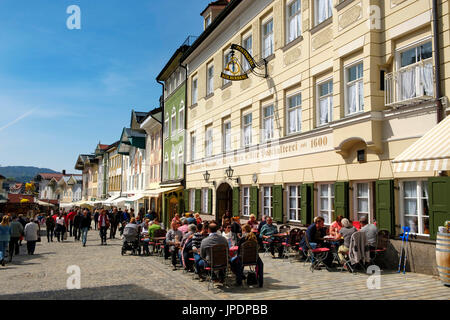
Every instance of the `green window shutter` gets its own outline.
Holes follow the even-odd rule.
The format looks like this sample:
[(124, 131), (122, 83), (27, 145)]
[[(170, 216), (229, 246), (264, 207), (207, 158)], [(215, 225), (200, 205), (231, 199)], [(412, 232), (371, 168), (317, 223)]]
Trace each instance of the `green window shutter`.
[(190, 207), (189, 206), (189, 189), (185, 189), (184, 192), (184, 209), (185, 211), (189, 211)]
[(232, 212), (233, 216), (239, 216), (239, 212), (240, 206), (239, 207), (240, 201), (240, 192), (239, 187), (233, 187), (232, 194)]
[(314, 218), (314, 185), (313, 183), (311, 184), (303, 184), (301, 187), (301, 223), (304, 225), (308, 225), (312, 223)]
[(273, 217), (275, 221), (279, 223), (283, 223), (283, 189), (281, 185), (275, 185), (272, 187), (273, 211)]
[(196, 189), (195, 192), (195, 211), (197, 212), (201, 212), (201, 189)]
[(250, 214), (254, 214), (257, 218), (258, 216), (258, 187), (256, 186), (251, 186), (250, 189)]
[(211, 214), (212, 214), (212, 203), (213, 199), (212, 194), (212, 189), (208, 189), (208, 213)]
[(334, 194), (335, 198), (334, 199), (335, 205), (334, 216), (332, 217), (333, 221), (335, 221), (337, 216), (341, 215), (342, 216), (346, 218), (349, 218), (349, 183), (347, 182), (336, 182), (334, 185)]
[(436, 239), (437, 232), (439, 226), (444, 226), (445, 221), (450, 220), (450, 177), (434, 177), (428, 179), (428, 192), (429, 214), (429, 221), (430, 239)]
[(377, 226), (379, 230), (385, 230), (389, 231), (391, 235), (395, 235), (395, 227), (394, 204), (394, 180), (380, 180), (375, 182), (376, 214)]

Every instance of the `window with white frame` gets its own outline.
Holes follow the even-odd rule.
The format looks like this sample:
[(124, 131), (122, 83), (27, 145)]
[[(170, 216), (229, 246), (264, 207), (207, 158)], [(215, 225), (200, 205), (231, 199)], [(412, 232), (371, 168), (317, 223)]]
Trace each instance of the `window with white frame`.
[(178, 177), (182, 179), (184, 168), (183, 149), (180, 146), (178, 153)]
[(164, 127), (164, 139), (168, 138), (169, 126), (169, 115), (167, 112), (165, 116)]
[(244, 115), (243, 118), (243, 146), (246, 147), (250, 146), (252, 143), (252, 114), (251, 112), (249, 113)]
[(300, 93), (298, 93), (287, 98), (287, 107), (288, 129), (288, 134), (301, 132), (302, 112), (301, 103), (302, 105), (302, 98)]
[(266, 58), (274, 53), (274, 47), (273, 26), (273, 18), (262, 24), (262, 58)]
[(224, 121), (223, 124), (223, 144), (222, 142), (223, 148), (223, 152), (227, 152), (231, 150), (231, 121)]
[(317, 25), (331, 17), (332, 17), (332, 0), (315, 0), (314, 3), (315, 21), (315, 25)]
[(198, 100), (198, 78), (196, 77), (192, 79), (192, 104), (196, 104)]
[(270, 186), (265, 186), (262, 188), (263, 198), (262, 196), (263, 201), (262, 205), (263, 209), (263, 215), (272, 217), (273, 215), (273, 210), (272, 191), (272, 187)]
[(250, 214), (250, 187), (246, 186), (248, 187), (243, 187), (242, 191), (242, 215), (245, 216), (249, 216)]
[(301, 186), (299, 185), (290, 185), (292, 186), (288, 186), (288, 205), (289, 221), (300, 221), (301, 215)]
[(354, 186), (355, 194), (355, 206), (356, 210), (354, 220), (357, 221), (363, 216), (366, 216), (368, 219), (368, 221), (372, 221), (371, 210), (371, 205), (370, 207), (371, 199), (371, 188), (370, 183), (356, 183), (356, 189)]
[(196, 152), (196, 140), (195, 133), (193, 132), (191, 133), (190, 146), (191, 146), (190, 151), (191, 149), (190, 157), (191, 161), (193, 161), (195, 160)]
[(398, 84), (399, 100), (405, 100), (424, 95), (429, 96), (434, 96), (434, 81), (432, 55), (432, 42), (427, 42), (404, 50), (398, 53), (398, 78), (399, 82)]
[(185, 112), (184, 101), (181, 101), (180, 105), (179, 114), (179, 123), (178, 127), (180, 131), (181, 130), (184, 128), (185, 115)]
[(325, 221), (324, 223), (328, 225), (331, 224), (335, 208), (334, 207), (334, 184), (320, 184), (319, 187), (319, 216), (323, 217)]
[(297, 38), (301, 35), (301, 4), (300, 0), (294, 0), (287, 3), (287, 12), (286, 16), (287, 20), (287, 28), (286, 26), (287, 34), (287, 43), (291, 42)]
[(205, 29), (208, 28), (209, 24), (210, 25), (212, 21), (211, 15), (208, 15), (205, 19)]
[(189, 200), (189, 206), (190, 211), (195, 211), (195, 189), (190, 189)]
[(175, 134), (177, 125), (176, 120), (176, 112), (175, 107), (172, 112), (171, 121), (171, 127), (172, 137)]
[(209, 95), (213, 93), (214, 89), (214, 67), (212, 63), (210, 63), (207, 67), (207, 90), (206, 94)]
[(201, 209), (202, 213), (207, 213), (208, 211), (208, 188), (202, 188), (202, 202)]
[(170, 170), (170, 175), (171, 179), (175, 179), (175, 152), (173, 149), (171, 152)]
[(401, 217), (402, 225), (410, 227), (410, 233), (427, 236), (430, 234), (429, 225), (429, 214), (427, 180), (417, 180), (413, 181), (401, 181)]
[(318, 125), (322, 125), (332, 121), (333, 97), (333, 86), (332, 79), (328, 81), (324, 82), (317, 85), (318, 97)]
[(346, 90), (346, 114), (348, 115), (364, 111), (364, 105), (363, 82), (363, 64), (362, 62), (355, 65), (345, 68)]
[(263, 132), (262, 139), (263, 137), (263, 142), (271, 140), (274, 136), (274, 106), (272, 105), (268, 105), (270, 106), (263, 107)]
[(166, 179), (167, 181), (168, 177), (168, 154), (166, 153), (165, 152), (164, 159), (163, 173), (164, 179)]
[[(242, 41), (242, 45), (244, 49), (245, 48), (250, 55), (253, 55), (252, 46), (252, 34), (250, 33), (249, 35), (245, 35)], [(246, 59), (243, 56), (241, 61), (243, 61), (242, 67), (244, 72), (249, 70), (250, 68), (250, 66)]]
[(213, 141), (212, 128), (213, 127), (207, 127), (205, 133), (205, 157), (209, 157), (212, 156)]
[[(224, 68), (224, 74), (230, 75), (232, 74), (231, 71), (236, 71), (234, 70), (227, 70), (227, 67), (235, 68), (234, 64), (230, 64), (230, 66), (228, 66), (228, 64), (231, 60), (232, 54), (231, 56), (231, 51), (228, 51), (224, 53), (224, 65), (223, 70)], [(225, 79), (223, 79), (223, 85), (230, 83), (232, 81)]]

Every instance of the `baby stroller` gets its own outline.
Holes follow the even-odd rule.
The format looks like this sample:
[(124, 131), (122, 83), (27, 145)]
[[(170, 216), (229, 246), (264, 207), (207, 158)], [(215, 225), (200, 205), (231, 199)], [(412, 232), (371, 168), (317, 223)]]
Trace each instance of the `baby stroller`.
[(124, 227), (123, 236), (123, 243), (121, 251), (121, 254), (124, 255), (127, 251), (131, 251), (132, 255), (137, 255), (135, 254), (141, 255), (141, 247), (140, 243), (138, 226), (134, 224), (128, 224)]

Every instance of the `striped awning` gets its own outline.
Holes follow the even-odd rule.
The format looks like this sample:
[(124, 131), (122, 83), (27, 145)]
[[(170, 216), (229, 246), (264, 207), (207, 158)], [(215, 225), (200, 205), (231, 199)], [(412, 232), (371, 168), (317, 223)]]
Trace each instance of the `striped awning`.
[(392, 161), (395, 173), (404, 172), (429, 171), (445, 171), (450, 170), (450, 116), (448, 116), (428, 132), (409, 147)]

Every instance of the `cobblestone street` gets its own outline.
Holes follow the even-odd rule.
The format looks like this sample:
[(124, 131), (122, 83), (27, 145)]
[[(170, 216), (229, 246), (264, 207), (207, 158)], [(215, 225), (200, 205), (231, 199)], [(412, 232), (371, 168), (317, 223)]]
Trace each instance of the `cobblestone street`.
[[(435, 277), (420, 274), (408, 273), (406, 275), (394, 273), (382, 273), (380, 290), (368, 290), (366, 283), (369, 275), (359, 273), (355, 275), (344, 272), (329, 272), (325, 270), (310, 271), (302, 262), (288, 262), (261, 255), (264, 262), (264, 288), (238, 288), (234, 287), (207, 291), (207, 283), (192, 279), (192, 274), (179, 270), (173, 271), (160, 257), (120, 256), (121, 239), (108, 240), (108, 246), (101, 246), (98, 231), (89, 231), (87, 247), (82, 247), (81, 242), (74, 242), (70, 236), (64, 243), (55, 242), (48, 244), (46, 238), (42, 236), (42, 242), (37, 244), (35, 256), (26, 256), (26, 242), (22, 244), (20, 255), (4, 267), (0, 267), (0, 280), (2, 284), (0, 299), (181, 299), (207, 300), (212, 299), (341, 299), (373, 300), (386, 299), (433, 299), (450, 300), (450, 288), (446, 287)], [(67, 290), (66, 282), (70, 275), (66, 273), (69, 265), (78, 265), (81, 269), (81, 290)]]

